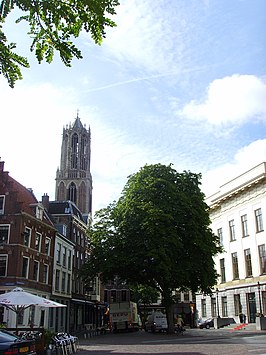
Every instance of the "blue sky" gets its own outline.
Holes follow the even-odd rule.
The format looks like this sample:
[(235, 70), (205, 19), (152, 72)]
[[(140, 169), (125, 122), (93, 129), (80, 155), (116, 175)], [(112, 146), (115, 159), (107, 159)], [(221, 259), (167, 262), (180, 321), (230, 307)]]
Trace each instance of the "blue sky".
[(266, 0), (122, 0), (115, 17), (117, 27), (107, 31), (107, 37), (101, 46), (96, 46), (87, 34), (82, 34), (76, 43), (82, 49), (83, 59), (73, 61), (71, 68), (65, 68), (57, 56), (52, 64), (38, 64), (33, 54), (29, 52), (30, 40), (26, 36), (27, 28), (23, 25), (14, 25), (14, 14), (8, 18), (5, 27), (10, 41), (18, 42), (17, 51), (29, 57), (31, 68), (23, 70), (24, 79), (16, 84), (15, 89), (10, 89), (4, 79), (0, 77), (1, 105), (1, 127), (0, 154), (10, 175), (24, 185), (33, 189), (38, 199), (46, 192), (54, 200), (55, 178), (56, 170), (59, 165), (63, 126), (73, 122), (79, 108), (79, 115), (83, 123), (92, 128), (92, 151), (93, 203), (94, 211), (118, 199), (128, 176), (146, 164), (156, 163), (173, 164), (177, 171), (189, 170), (203, 175), (202, 188), (206, 195), (216, 192), (220, 185), (266, 159)]

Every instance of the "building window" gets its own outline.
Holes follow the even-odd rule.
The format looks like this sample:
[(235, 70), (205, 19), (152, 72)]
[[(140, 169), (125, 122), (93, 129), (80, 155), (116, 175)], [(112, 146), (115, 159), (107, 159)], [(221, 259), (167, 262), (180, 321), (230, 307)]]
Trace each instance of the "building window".
[(71, 250), (68, 250), (68, 270), (71, 270), (72, 268), (72, 254)]
[(65, 292), (66, 288), (66, 272), (62, 272), (62, 284), (61, 288), (62, 292)]
[(27, 227), (25, 227), (24, 236), (24, 246), (29, 247), (30, 247), (31, 231), (31, 229)]
[(234, 241), (236, 240), (235, 233), (235, 229), (234, 220), (230, 220), (229, 223), (229, 229), (230, 237), (230, 241)]
[(207, 315), (206, 303), (206, 299), (202, 299), (201, 301), (201, 305), (202, 317), (206, 317)]
[(67, 251), (65, 246), (63, 246), (62, 257), (62, 264), (65, 268), (66, 266), (66, 255)]
[(122, 303), (123, 301), (127, 301), (127, 291), (126, 290), (122, 290), (121, 293), (121, 299)]
[(255, 210), (255, 214), (256, 226), (256, 231), (257, 233), (263, 231), (263, 226), (262, 211), (260, 207), (259, 209)]
[(41, 243), (41, 234), (36, 232), (35, 237), (35, 249), (38, 251), (40, 251)]
[(44, 264), (43, 269), (43, 283), (47, 284), (48, 283), (49, 271), (49, 266), (46, 264)]
[(56, 256), (56, 263), (59, 264), (61, 263), (61, 244), (59, 243), (57, 243)]
[(235, 316), (238, 316), (241, 312), (242, 314), (242, 308), (240, 300), (240, 294), (235, 294), (234, 297), (234, 304)]
[(33, 280), (38, 281), (39, 279), (39, 263), (38, 261), (34, 261), (33, 268)]
[(28, 278), (29, 261), (29, 258), (27, 257), (23, 257), (22, 266), (22, 277), (27, 278)]
[(190, 298), (190, 296), (189, 292), (185, 292), (184, 295), (184, 300), (185, 302), (189, 302)]
[(7, 274), (7, 255), (2, 255), (1, 253), (0, 258), (0, 277), (5, 277)]
[(77, 193), (76, 185), (72, 182), (71, 183), (68, 190), (68, 199), (73, 202), (76, 203), (76, 199)]
[(3, 244), (7, 244), (9, 239), (9, 225), (0, 225), (0, 245)]
[(117, 299), (117, 295), (116, 290), (111, 290), (111, 300), (112, 304), (114, 301), (115, 303)]
[(67, 276), (67, 293), (69, 294), (71, 290), (70, 288), (71, 280), (71, 276), (69, 273)]
[(213, 297), (211, 299), (211, 315), (212, 317), (216, 317), (217, 315), (217, 310), (216, 306), (217, 307), (216, 303), (216, 299), (217, 298)]
[(223, 258), (224, 259), (220, 259), (220, 263), (221, 283), (222, 283), (226, 282), (225, 267), (225, 259)]
[(238, 257), (236, 252), (231, 254), (232, 258), (232, 263), (233, 275), (233, 279), (239, 279), (239, 275), (238, 262)]
[(227, 297), (225, 296), (223, 297), (221, 297), (222, 307), (222, 317), (226, 317), (228, 316), (227, 301)]
[(49, 256), (50, 254), (50, 249), (51, 239), (47, 237), (45, 239), (45, 254)]
[(58, 270), (56, 270), (55, 281), (55, 290), (58, 291), (59, 291), (60, 279), (60, 271)]
[(3, 196), (2, 194), (0, 197), (0, 215), (3, 215), (4, 213), (5, 198), (4, 194)]
[(222, 228), (218, 228), (220, 229), (217, 229), (217, 234), (219, 239), (220, 245), (221, 246), (223, 246), (223, 233)]
[(242, 215), (241, 218), (242, 233), (242, 237), (247, 237), (248, 235), (247, 217), (246, 213), (245, 215)]
[(43, 210), (40, 206), (36, 206), (36, 218), (42, 220), (43, 218)]
[(260, 270), (261, 274), (265, 274), (266, 272), (266, 259), (265, 244), (261, 245), (259, 245), (258, 248), (259, 254)]
[(180, 291), (176, 291), (175, 294), (176, 303), (181, 302), (181, 292)]
[(251, 254), (250, 249), (245, 249), (244, 251), (245, 261), (246, 273), (246, 277), (251, 277), (252, 275), (252, 269)]

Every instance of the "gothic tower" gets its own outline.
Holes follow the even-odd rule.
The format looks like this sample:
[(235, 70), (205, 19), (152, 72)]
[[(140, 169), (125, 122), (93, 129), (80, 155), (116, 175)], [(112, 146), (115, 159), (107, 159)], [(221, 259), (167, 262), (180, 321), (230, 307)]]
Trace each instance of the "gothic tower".
[(74, 123), (75, 124), (70, 124), (63, 129), (63, 134), (61, 152), (61, 157), (60, 168), (57, 169), (56, 178), (56, 184), (55, 199), (58, 201), (65, 201), (70, 200), (75, 203), (85, 217), (88, 217), (92, 210), (92, 179), (90, 169), (91, 147), (91, 138), (90, 127), (87, 131), (86, 127), (81, 123), (78, 113)]

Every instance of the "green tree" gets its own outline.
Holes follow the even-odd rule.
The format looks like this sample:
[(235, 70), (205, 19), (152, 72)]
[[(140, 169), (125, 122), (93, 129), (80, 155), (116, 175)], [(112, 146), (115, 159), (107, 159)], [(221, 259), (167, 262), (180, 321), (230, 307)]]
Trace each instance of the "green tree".
[(97, 214), (97, 221), (91, 229), (91, 255), (83, 271), (83, 277), (91, 277), (96, 271), (100, 271), (103, 279), (111, 279), (115, 274), (130, 284), (142, 284), (158, 289), (162, 297), (162, 302), (166, 309), (170, 333), (174, 330), (173, 308), (174, 302), (173, 291), (177, 289), (184, 291), (211, 293), (212, 286), (215, 285), (217, 276), (214, 265), (213, 256), (217, 254), (220, 250), (218, 238), (214, 235), (209, 227), (210, 222), (208, 208), (204, 200), (204, 195), (200, 189), (200, 175), (189, 172), (179, 173), (170, 166), (158, 164), (145, 166), (138, 172), (130, 176), (117, 203), (111, 205)]
[(119, 0), (35, 0), (31, 1), (19, 0), (2, 0), (0, 3), (0, 73), (7, 79), (10, 86), (14, 87), (15, 81), (22, 78), (21, 67), (29, 67), (28, 59), (13, 52), (17, 45), (9, 42), (3, 30), (3, 24), (10, 12), (16, 8), (19, 9), (22, 15), (15, 22), (27, 21), (29, 25), (28, 35), (32, 38), (32, 42), (30, 50), (35, 52), (39, 64), (44, 60), (49, 63), (52, 62), (55, 50), (59, 52), (61, 59), (66, 66), (70, 66), (73, 57), (82, 58), (81, 52), (73, 43), (73, 39), (77, 38), (82, 31), (90, 32), (91, 36), (95, 43), (100, 45), (105, 35), (105, 30), (106, 26), (115, 27), (115, 22), (106, 16), (115, 14), (115, 7), (119, 5)]
[(132, 297), (132, 301), (137, 303), (138, 304), (149, 305), (155, 303), (156, 303), (160, 296), (158, 289), (148, 286), (140, 284), (135, 284), (129, 287), (131, 292)]

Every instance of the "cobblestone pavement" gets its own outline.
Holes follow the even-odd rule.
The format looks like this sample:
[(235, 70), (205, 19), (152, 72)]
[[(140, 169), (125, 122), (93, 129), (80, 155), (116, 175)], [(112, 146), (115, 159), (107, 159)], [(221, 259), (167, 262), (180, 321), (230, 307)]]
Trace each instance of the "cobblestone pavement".
[(155, 334), (142, 332), (122, 334), (110, 334), (97, 336), (89, 339), (80, 339), (78, 355), (87, 355), (130, 354), (165, 354), (210, 355), (266, 355), (266, 332), (247, 332), (243, 331), (239, 332), (235, 332), (223, 330), (206, 330), (192, 329), (185, 332), (183, 336), (163, 334)]

